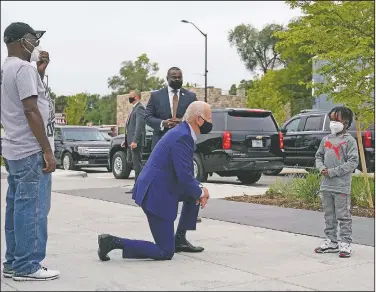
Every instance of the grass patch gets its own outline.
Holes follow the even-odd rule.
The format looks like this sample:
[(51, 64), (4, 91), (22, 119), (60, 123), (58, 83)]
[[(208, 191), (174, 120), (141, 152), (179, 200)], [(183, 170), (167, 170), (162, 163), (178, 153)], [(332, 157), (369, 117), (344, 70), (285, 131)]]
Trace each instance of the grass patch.
[[(273, 205), (287, 208), (302, 209), (318, 211), (322, 211), (321, 201), (319, 196), (319, 192), (321, 180), (321, 175), (316, 173), (309, 173), (309, 174), (290, 176), (289, 179), (283, 181), (279, 180), (271, 186), (265, 195), (257, 196), (240, 196), (224, 198), (225, 200), (260, 204), (267, 205)], [(367, 217), (374, 217), (374, 208), (369, 208), (368, 203), (366, 190), (363, 176), (353, 176), (351, 193), (352, 209), (352, 214), (356, 216)], [(375, 202), (375, 189), (374, 178), (370, 177), (369, 180), (371, 191), (373, 195), (373, 202)]]
[(1, 166), (5, 166), (4, 161), (1, 155), (0, 158)]

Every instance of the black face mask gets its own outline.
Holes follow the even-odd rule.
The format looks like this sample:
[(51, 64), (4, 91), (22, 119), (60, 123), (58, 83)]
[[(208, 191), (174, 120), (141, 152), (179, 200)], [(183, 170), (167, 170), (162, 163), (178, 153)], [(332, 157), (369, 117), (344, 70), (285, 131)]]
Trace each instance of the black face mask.
[(181, 88), (182, 86), (183, 81), (181, 80), (171, 80), (170, 78), (169, 82), (169, 86), (174, 89), (177, 90)]
[(203, 118), (201, 117), (204, 121), (204, 122), (200, 127), (200, 133), (203, 134), (207, 134), (211, 132), (213, 125), (213, 124), (207, 121)]
[(129, 102), (132, 103), (135, 101), (135, 97), (129, 97)]

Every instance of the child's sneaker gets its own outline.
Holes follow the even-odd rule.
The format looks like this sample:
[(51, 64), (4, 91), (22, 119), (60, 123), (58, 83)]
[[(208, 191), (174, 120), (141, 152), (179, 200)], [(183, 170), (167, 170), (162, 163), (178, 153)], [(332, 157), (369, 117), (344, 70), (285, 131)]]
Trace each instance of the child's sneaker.
[(339, 250), (338, 245), (339, 244), (331, 241), (332, 240), (326, 239), (323, 244), (319, 247), (315, 249), (315, 252), (318, 253), (337, 253)]
[(342, 242), (340, 243), (339, 256), (341, 258), (349, 258), (351, 255), (352, 250), (350, 244)]
[(8, 267), (4, 267), (3, 272), (3, 277), (6, 278), (12, 278), (14, 273), (13, 269)]
[(39, 270), (32, 274), (24, 275), (13, 275), (13, 280), (18, 281), (40, 281), (53, 280), (58, 278), (60, 274), (60, 272), (58, 271), (50, 270), (44, 267), (41, 267)]

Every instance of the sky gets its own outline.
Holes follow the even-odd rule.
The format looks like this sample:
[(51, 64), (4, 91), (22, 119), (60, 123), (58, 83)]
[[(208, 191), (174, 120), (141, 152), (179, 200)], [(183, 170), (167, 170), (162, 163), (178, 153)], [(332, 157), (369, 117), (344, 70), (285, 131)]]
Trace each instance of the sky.
[[(46, 73), (49, 77), (49, 87), (58, 95), (71, 95), (83, 92), (104, 95), (110, 93), (107, 82), (108, 77), (118, 74), (121, 62), (129, 60), (134, 61), (140, 55), (145, 52), (151, 60), (159, 64), (158, 76), (165, 78), (168, 68), (175, 66), (182, 68), (184, 82), (194, 83), (204, 86), (204, 37), (190, 24), (181, 23), (182, 18), (191, 21), (204, 32), (208, 34), (208, 85), (228, 91), (233, 83), (237, 84), (243, 79), (252, 79), (252, 74), (245, 67), (238, 54), (235, 47), (231, 47), (227, 39), (229, 30), (242, 23), (254, 25), (258, 29), (269, 23), (287, 24), (293, 18), (300, 15), (300, 11), (291, 9), (282, 1), (217, 1), (213, 2), (205, 1), (129, 1), (125, 2), (105, 1), (24, 1), (1, 1), (1, 36), (11, 22), (26, 22), (34, 29), (47, 31), (41, 40), (41, 47), (50, 53), (50, 63)], [(1, 63), (3, 63), (7, 55), (6, 45), (1, 41)]]

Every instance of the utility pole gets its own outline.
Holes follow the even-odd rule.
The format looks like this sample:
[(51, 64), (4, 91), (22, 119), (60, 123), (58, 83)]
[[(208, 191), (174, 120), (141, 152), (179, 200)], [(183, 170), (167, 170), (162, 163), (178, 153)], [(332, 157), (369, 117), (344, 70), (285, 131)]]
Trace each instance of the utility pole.
[(195, 24), (189, 21), (185, 20), (181, 20), (182, 23), (189, 23), (193, 25), (205, 38), (205, 75), (204, 73), (205, 79), (205, 102), (207, 102), (207, 72), (208, 74), (207, 65), (207, 34), (203, 33)]

